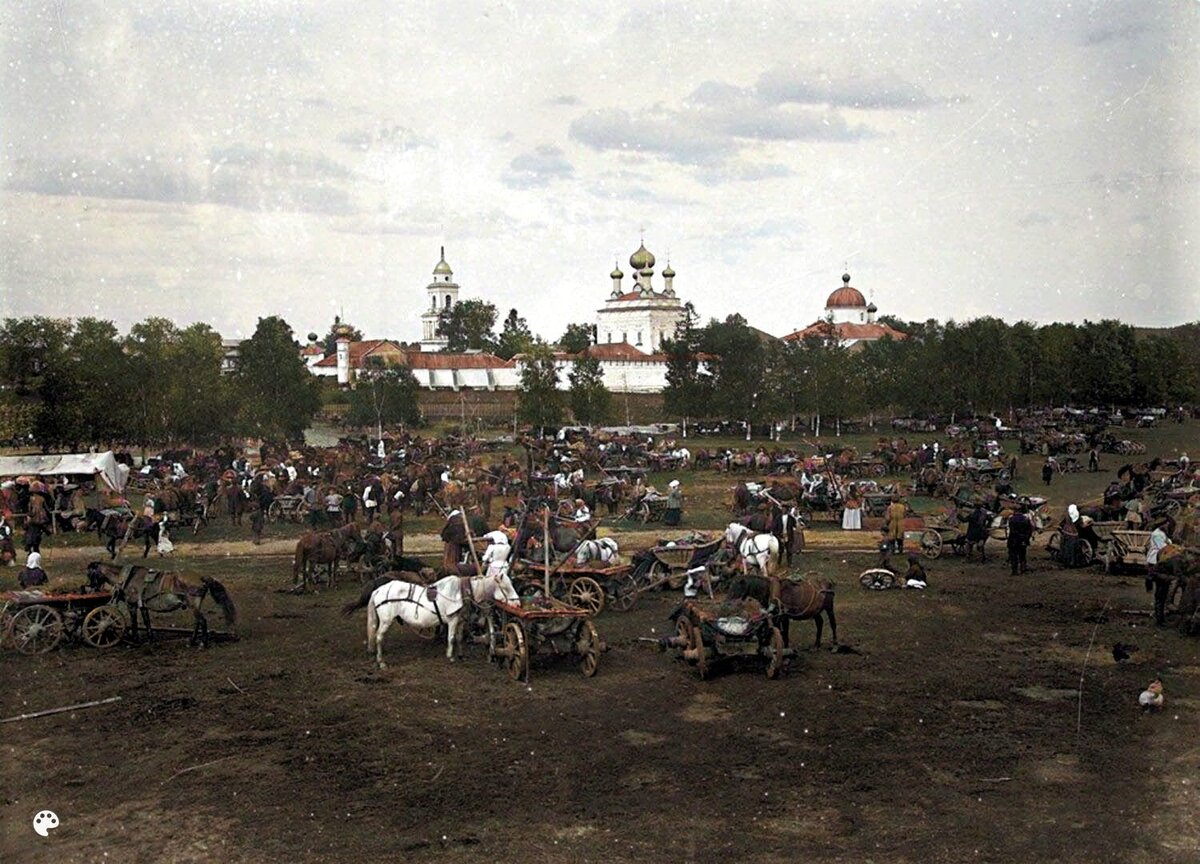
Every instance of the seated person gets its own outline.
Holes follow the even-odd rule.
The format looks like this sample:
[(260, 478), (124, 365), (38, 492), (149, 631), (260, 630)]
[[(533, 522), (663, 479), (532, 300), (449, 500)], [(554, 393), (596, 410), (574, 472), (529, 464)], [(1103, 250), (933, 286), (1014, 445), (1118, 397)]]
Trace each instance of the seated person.
[(924, 589), (928, 587), (927, 573), (915, 553), (908, 556), (908, 567), (905, 576), (904, 587), (909, 588), (913, 588)]
[(48, 577), (41, 565), (41, 556), (39, 552), (30, 552), (25, 566), (18, 575), (18, 580), (21, 588), (26, 588), (44, 585), (48, 582)]

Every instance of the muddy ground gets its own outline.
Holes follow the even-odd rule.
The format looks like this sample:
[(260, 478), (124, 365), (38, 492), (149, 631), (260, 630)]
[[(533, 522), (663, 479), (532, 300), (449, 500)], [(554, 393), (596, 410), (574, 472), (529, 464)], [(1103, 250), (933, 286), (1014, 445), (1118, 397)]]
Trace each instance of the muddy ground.
[[(179, 641), (101, 651), (73, 646), (42, 657), (0, 656), (3, 716), (118, 695), (122, 701), (87, 710), (2, 725), (2, 861), (347, 861), (372, 859), (450, 861), (1193, 862), (1200, 858), (1200, 834), (1193, 826), (1200, 761), (1200, 642), (1147, 624), (1141, 577), (1060, 571), (1038, 556), (1031, 574), (1012, 578), (1001, 563), (934, 562), (930, 591), (863, 592), (855, 580), (869, 556), (816, 551), (801, 564), (836, 579), (839, 637), (850, 653), (803, 650), (779, 681), (768, 681), (758, 663), (730, 664), (709, 681), (635, 638), (664, 634), (676, 595), (651, 595), (629, 614), (602, 613), (596, 625), (611, 647), (595, 679), (585, 679), (569, 658), (538, 660), (529, 685), (514, 683), (477, 648), (452, 666), (439, 646), (402, 631), (388, 640), (389, 670), (376, 671), (364, 653), (364, 614), (345, 620), (335, 611), (356, 589), (298, 597), (276, 593), (289, 562), (270, 555), (192, 558), (185, 569), (219, 575), (241, 604), (240, 640), (199, 652)], [(1143, 718), (1135, 705), (1138, 692), (1160, 672), (1166, 687), (1167, 711)], [(62, 825), (43, 840), (32, 831), (31, 818), (40, 809), (56, 810)], [(809, 646), (815, 630), (808, 622), (793, 625), (793, 644)], [(1115, 642), (1137, 644), (1132, 660), (1114, 662)]]

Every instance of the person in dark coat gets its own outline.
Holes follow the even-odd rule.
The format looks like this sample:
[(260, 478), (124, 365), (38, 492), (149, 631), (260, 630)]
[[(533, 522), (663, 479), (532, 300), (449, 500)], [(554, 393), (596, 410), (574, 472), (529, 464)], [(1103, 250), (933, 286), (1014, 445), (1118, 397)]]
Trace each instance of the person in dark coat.
[(1054, 473), (1054, 469), (1051, 461), (1048, 457), (1043, 465), (1041, 472), (1043, 481), (1045, 485), (1049, 486)]
[(41, 566), (41, 555), (36, 551), (29, 554), (25, 567), (18, 573), (18, 581), (21, 588), (26, 588), (44, 585), (49, 581), (47, 575)]
[(966, 560), (971, 560), (974, 549), (978, 545), (981, 564), (986, 562), (985, 546), (988, 538), (991, 520), (991, 514), (985, 509), (981, 500), (977, 499), (974, 504), (974, 508), (967, 518), (966, 547)]
[(1027, 572), (1027, 550), (1033, 536), (1033, 526), (1027, 512), (1027, 508), (1023, 504), (1008, 520), (1007, 552), (1012, 575)]

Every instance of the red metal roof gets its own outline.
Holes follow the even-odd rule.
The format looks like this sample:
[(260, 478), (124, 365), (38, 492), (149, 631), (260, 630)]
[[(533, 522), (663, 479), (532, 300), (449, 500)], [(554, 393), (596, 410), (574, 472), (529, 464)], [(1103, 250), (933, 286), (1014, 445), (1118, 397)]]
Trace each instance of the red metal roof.
[(431, 352), (408, 352), (406, 364), (413, 369), (461, 369), (511, 368), (515, 366), (514, 362), (489, 353), (472, 353), (466, 354)]
[[(398, 344), (391, 340), (366, 340), (349, 343), (349, 359), (351, 368), (360, 368), (364, 359), (369, 356), (377, 355), (390, 357), (398, 362), (403, 362), (404, 353)], [(337, 356), (335, 351), (313, 365), (317, 368), (337, 368)]]
[(784, 341), (796, 341), (811, 335), (823, 336), (832, 331), (840, 341), (873, 341), (888, 336), (897, 341), (906, 339), (907, 335), (885, 324), (875, 323), (852, 323), (848, 322), (832, 324), (826, 321), (817, 321), (807, 327), (783, 337)]
[(848, 284), (830, 293), (825, 308), (847, 308), (866, 307), (867, 303), (862, 293)]

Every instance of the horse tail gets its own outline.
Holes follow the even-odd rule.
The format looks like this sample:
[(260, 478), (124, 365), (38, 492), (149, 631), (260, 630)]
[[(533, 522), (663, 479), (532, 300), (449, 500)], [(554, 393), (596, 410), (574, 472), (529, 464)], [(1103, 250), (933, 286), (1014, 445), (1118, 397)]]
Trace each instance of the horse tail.
[(215, 602), (221, 607), (227, 626), (235, 626), (237, 619), (237, 612), (236, 607), (229, 593), (222, 583), (215, 578), (205, 575), (202, 580), (207, 587)]
[(297, 580), (304, 569), (307, 556), (307, 546), (304, 542), (304, 537), (298, 543), (294, 556), (293, 567), (293, 579)]
[(345, 617), (350, 617), (358, 610), (367, 606), (374, 591), (383, 585), (392, 580), (393, 577), (385, 575), (376, 578), (365, 584), (359, 596), (356, 600), (347, 603), (341, 607), (340, 612)]

